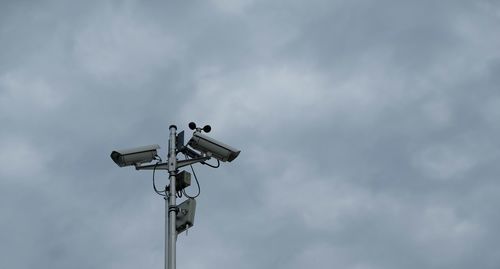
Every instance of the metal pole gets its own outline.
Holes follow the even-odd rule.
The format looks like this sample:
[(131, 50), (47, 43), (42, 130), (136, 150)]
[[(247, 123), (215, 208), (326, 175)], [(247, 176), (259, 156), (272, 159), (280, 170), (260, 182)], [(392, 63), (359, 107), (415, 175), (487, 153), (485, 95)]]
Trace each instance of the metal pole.
[(169, 210), (168, 212), (169, 205), (168, 196), (166, 196), (165, 198), (164, 196), (165, 204), (165, 232), (164, 230), (165, 235), (164, 250), (165, 251), (164, 256), (164, 269), (167, 269), (168, 263), (168, 235), (169, 231), (168, 229), (169, 221), (168, 223)]
[(176, 149), (176, 132), (177, 128), (174, 124), (169, 127), (170, 133), (169, 143), (168, 164), (168, 169), (170, 182), (169, 184), (168, 201), (166, 204), (166, 212), (168, 216), (166, 220), (168, 230), (166, 243), (165, 254), (165, 269), (176, 269), (176, 241), (177, 237), (176, 224), (176, 216), (177, 212), (176, 201), (176, 172), (177, 168)]

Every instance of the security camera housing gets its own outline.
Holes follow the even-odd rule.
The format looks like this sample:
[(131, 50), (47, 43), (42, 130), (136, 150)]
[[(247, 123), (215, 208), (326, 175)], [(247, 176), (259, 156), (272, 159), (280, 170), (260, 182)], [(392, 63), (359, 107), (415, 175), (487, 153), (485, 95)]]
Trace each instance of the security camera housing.
[(194, 132), (193, 136), (188, 143), (188, 145), (197, 150), (208, 155), (217, 159), (223, 162), (230, 162), (236, 158), (239, 155), (240, 151), (232, 147), (214, 139), (202, 134), (199, 132)]
[(154, 160), (157, 155), (157, 151), (160, 147), (156, 144), (150, 145), (129, 149), (113, 151), (110, 156), (117, 165), (121, 167), (132, 165), (137, 165), (143, 163), (148, 163)]

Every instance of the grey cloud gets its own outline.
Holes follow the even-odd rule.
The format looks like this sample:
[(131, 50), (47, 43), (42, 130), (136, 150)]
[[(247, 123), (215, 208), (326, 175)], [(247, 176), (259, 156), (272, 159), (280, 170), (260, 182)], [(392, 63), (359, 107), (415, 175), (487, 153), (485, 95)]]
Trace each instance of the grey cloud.
[[(279, 1), (197, 1), (188, 3), (120, 1), (92, 1), (78, 4), (59, 1), (32, 2), (2, 2), (0, 10), (0, 95), (1, 149), (0, 192), (2, 239), (0, 265), (6, 268), (44, 267), (59, 268), (119, 267), (126, 268), (163, 266), (163, 200), (151, 192), (151, 174), (116, 168), (108, 156), (112, 149), (159, 142), (164, 157), (170, 123), (186, 130), (189, 121), (213, 125), (213, 136), (243, 150), (236, 161), (217, 170), (196, 166), (202, 187), (195, 225), (186, 236), (179, 236), (178, 266), (190, 268), (236, 267), (241, 268), (302, 268), (308, 266), (323, 268), (496, 268), (500, 255), (495, 231), (500, 219), (496, 209), (498, 146), (498, 45), (500, 41), (493, 29), (498, 25), (498, 6), (491, 1), (461, 2), (411, 2)], [(158, 184), (166, 184), (166, 176), (158, 173)]]

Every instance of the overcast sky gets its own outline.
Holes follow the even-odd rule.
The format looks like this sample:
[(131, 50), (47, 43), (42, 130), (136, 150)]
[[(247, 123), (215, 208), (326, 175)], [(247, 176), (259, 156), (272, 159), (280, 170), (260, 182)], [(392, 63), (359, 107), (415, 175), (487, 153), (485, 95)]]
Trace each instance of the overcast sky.
[[(243, 151), (233, 163), (223, 163), (219, 169), (195, 165), (201, 186), (194, 228), (178, 237), (177, 268), (301, 269), (305, 268), (382, 269), (469, 268), (498, 269), (500, 264), (500, 86), (500, 2), (492, 0), (457, 1), (335, 0), (291, 1), (223, 0), (201, 1), (4, 1), (0, 1), (0, 227), (0, 268), (16, 269), (25, 268), (163, 268), (164, 242), (164, 201), (151, 190), (152, 172), (117, 167), (109, 157), (111, 150), (157, 143), (162, 147), (159, 154), (166, 158), (169, 125), (174, 124), (191, 136), (187, 123), (211, 124), (211, 136)], [(157, 172), (158, 185), (167, 184), (167, 174)]]

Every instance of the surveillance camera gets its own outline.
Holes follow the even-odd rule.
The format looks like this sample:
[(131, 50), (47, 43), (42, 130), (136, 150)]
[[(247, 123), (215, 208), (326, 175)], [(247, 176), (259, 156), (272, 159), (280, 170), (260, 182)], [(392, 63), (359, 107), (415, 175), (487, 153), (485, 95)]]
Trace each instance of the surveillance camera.
[(160, 147), (156, 144), (152, 145), (144, 146), (131, 149), (121, 150), (111, 152), (111, 157), (116, 164), (121, 167), (132, 165), (136, 165), (138, 164), (151, 162), (157, 155), (157, 151)]
[(200, 133), (201, 132), (195, 131), (193, 136), (188, 143), (188, 145), (197, 150), (208, 155), (217, 159), (224, 162), (228, 161), (230, 162), (236, 158), (239, 155), (240, 151), (225, 144), (209, 137)]

